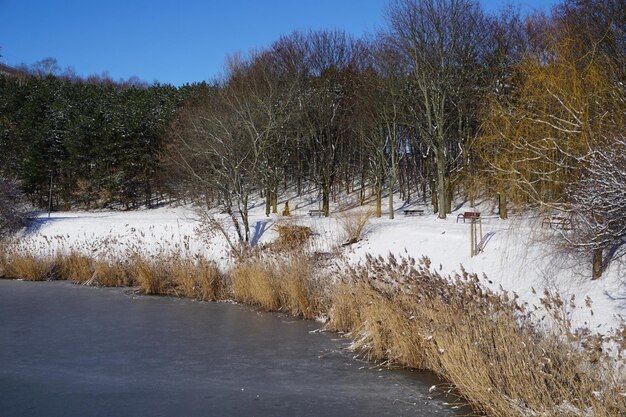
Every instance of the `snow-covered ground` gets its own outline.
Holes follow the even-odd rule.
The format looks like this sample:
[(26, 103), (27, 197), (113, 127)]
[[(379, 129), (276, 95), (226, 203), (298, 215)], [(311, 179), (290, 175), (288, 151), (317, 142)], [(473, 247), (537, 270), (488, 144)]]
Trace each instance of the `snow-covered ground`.
[[(591, 281), (591, 259), (575, 259), (556, 250), (548, 242), (554, 230), (541, 228), (541, 218), (529, 216), (513, 216), (508, 220), (501, 220), (485, 205), (480, 207), (485, 250), (473, 258), (470, 253), (470, 224), (456, 221), (457, 213), (478, 210), (462, 204), (445, 220), (437, 219), (429, 207), (410, 207), (426, 209), (424, 216), (404, 216), (400, 201), (396, 201), (396, 219), (389, 220), (384, 210), (382, 218), (371, 218), (363, 240), (343, 250), (349, 262), (360, 262), (367, 253), (384, 256), (390, 254), (419, 258), (426, 255), (432, 262), (432, 267), (446, 274), (460, 270), (461, 264), (467, 271), (485, 275), (484, 284), (492, 288), (515, 292), (524, 301), (536, 306), (545, 288), (560, 294), (574, 327), (584, 327), (602, 333), (621, 327), (626, 316), (626, 259), (612, 263), (600, 280)], [(196, 233), (201, 220), (191, 207), (165, 208), (128, 212), (62, 212), (39, 216), (20, 239), (20, 243), (40, 253), (48, 254), (74, 249), (89, 253), (123, 256), (136, 252), (151, 253), (182, 251), (188, 255), (201, 254), (225, 266), (229, 263), (228, 247), (224, 238), (218, 234), (208, 237)], [(274, 214), (266, 218), (264, 204), (259, 204), (251, 210), (251, 236), (254, 244), (271, 242), (277, 235), (273, 225), (285, 221), (310, 226), (314, 231), (313, 250), (328, 251), (339, 246), (344, 239), (341, 222), (357, 210), (364, 210), (345, 196), (335, 205), (340, 211), (328, 218), (310, 217), (307, 211), (319, 208), (315, 195), (302, 198), (293, 198), (289, 203), (292, 215), (289, 219)], [(575, 307), (569, 305), (573, 296)]]

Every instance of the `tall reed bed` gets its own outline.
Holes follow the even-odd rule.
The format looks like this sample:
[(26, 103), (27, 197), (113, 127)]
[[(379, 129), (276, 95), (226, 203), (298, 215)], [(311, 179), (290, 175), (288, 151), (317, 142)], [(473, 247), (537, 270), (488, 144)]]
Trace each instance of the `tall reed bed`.
[(369, 257), (364, 265), (348, 270), (332, 294), (329, 327), (334, 330), (348, 332), (353, 339), (353, 349), (365, 353), (369, 359), (382, 360), (415, 368), (432, 370), (444, 378), (479, 411), (495, 417), (524, 416), (585, 416), (604, 417), (624, 415), (626, 407), (623, 353), (624, 341), (622, 336), (615, 335), (612, 354), (602, 351), (603, 341), (599, 336), (572, 333), (559, 313), (563, 304), (559, 297), (546, 292), (543, 302), (552, 331), (541, 326), (542, 321), (516, 302), (515, 297), (505, 293), (495, 293), (480, 285), (477, 276), (465, 272), (454, 277), (444, 277), (431, 270), (427, 259), (417, 262), (411, 259), (395, 260)]
[(0, 277), (13, 278), (18, 278), (31, 281), (41, 281), (58, 278), (58, 268), (54, 258), (50, 257), (41, 257), (26, 250), (8, 250), (3, 244), (0, 248)]
[[(464, 272), (454, 277), (446, 277), (433, 272), (427, 259), (420, 260), (370, 257), (360, 266), (329, 269), (321, 266), (301, 251), (269, 248), (248, 253), (232, 266), (228, 274), (223, 274), (215, 264), (201, 257), (165, 252), (155, 255), (142, 255), (136, 252), (125, 258), (92, 256), (76, 251), (41, 257), (23, 249), (15, 250), (3, 245), (0, 249), (0, 276), (33, 280), (68, 279), (82, 283), (107, 286), (136, 286), (142, 293), (179, 296), (208, 300), (232, 299), (270, 311), (280, 311), (304, 318), (328, 317), (327, 329), (346, 333), (353, 341), (352, 348), (370, 359), (408, 367), (433, 371), (442, 377), (479, 412), (495, 417), (521, 416), (564, 417), (612, 417), (624, 415), (626, 400), (624, 352), (624, 332), (614, 334), (611, 339), (586, 332), (574, 333), (562, 312), (567, 305), (556, 295), (544, 293), (541, 317), (517, 302), (515, 295), (494, 292), (481, 286), (477, 276)], [(297, 245), (292, 242), (283, 246), (302, 247), (300, 240)]]
[(53, 255), (39, 256), (24, 248), (12, 248), (2, 244), (0, 248), (0, 277), (35, 281), (52, 280), (69, 280), (83, 284), (113, 287), (136, 286), (142, 293), (156, 295), (171, 295), (198, 299), (207, 301), (220, 300), (230, 297), (225, 277), (216, 264), (200, 256), (188, 257), (169, 252), (163, 252), (157, 255), (146, 255), (135, 252), (124, 258), (105, 253), (90, 256), (80, 251), (59, 252)]
[(313, 265), (310, 258), (295, 253), (284, 256), (273, 254), (259, 254), (240, 262), (231, 270), (232, 290), (234, 298), (237, 301), (257, 306), (268, 311), (285, 311), (297, 317), (311, 319), (323, 314), (323, 294), (321, 285), (314, 277)]
[(134, 254), (131, 261), (133, 274), (140, 289), (146, 294), (161, 295), (172, 295), (198, 299), (206, 301), (213, 301), (222, 300), (229, 297), (230, 293), (227, 287), (225, 278), (215, 263), (209, 261), (201, 257), (190, 259), (176, 255), (148, 258)]

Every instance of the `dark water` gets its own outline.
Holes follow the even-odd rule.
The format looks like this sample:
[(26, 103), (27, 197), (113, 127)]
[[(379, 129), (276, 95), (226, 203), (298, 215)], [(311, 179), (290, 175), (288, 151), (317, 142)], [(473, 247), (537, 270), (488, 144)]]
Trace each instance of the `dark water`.
[(315, 331), (320, 324), (294, 320), (283, 315), (259, 313), (247, 307), (223, 303), (202, 303), (174, 298), (133, 296), (119, 289), (85, 288), (62, 282), (37, 283), (0, 280), (0, 416), (329, 416), (449, 416), (466, 414), (445, 403), (452, 400), (428, 392), (430, 386), (438, 382), (430, 374), (375, 369), (342, 350), (346, 342), (335, 335)]

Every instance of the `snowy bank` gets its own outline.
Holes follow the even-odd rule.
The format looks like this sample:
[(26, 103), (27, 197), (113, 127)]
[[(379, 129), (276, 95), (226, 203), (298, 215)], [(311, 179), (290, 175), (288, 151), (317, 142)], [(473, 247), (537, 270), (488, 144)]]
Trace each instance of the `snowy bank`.
[[(370, 219), (363, 240), (343, 250), (350, 263), (357, 263), (364, 259), (366, 254), (420, 257), (425, 256), (431, 259), (433, 267), (444, 274), (455, 274), (463, 266), (467, 271), (477, 273), (487, 287), (513, 292), (530, 305), (537, 305), (545, 289), (558, 293), (565, 302), (574, 328), (585, 327), (602, 334), (622, 326), (626, 310), (626, 259), (613, 262), (598, 281), (591, 281), (591, 259), (577, 259), (557, 251), (549, 242), (553, 229), (541, 227), (541, 218), (529, 216), (514, 217), (509, 220), (502, 220), (484, 210), (481, 216), (483, 240), (481, 253), (472, 257), (470, 253), (470, 224), (457, 219), (457, 213), (477, 210), (469, 207), (459, 207), (445, 220), (437, 219), (426, 207), (424, 216), (404, 216), (403, 207), (397, 211), (394, 221), (384, 217)], [(219, 233), (207, 234), (198, 233), (201, 219), (191, 207), (166, 207), (149, 210), (121, 212), (106, 211), (92, 212), (61, 212), (38, 216), (19, 239), (20, 245), (44, 254), (77, 250), (90, 254), (103, 253), (123, 257), (135, 252), (155, 254), (162, 252), (182, 252), (189, 256), (202, 255), (225, 267), (230, 263), (227, 241)], [(353, 211), (364, 209), (355, 205), (328, 218), (308, 216), (309, 210), (318, 208), (314, 198), (301, 198), (290, 200), (292, 216), (288, 219), (275, 214), (265, 217), (265, 207), (260, 204), (251, 209), (250, 218), (252, 242), (258, 244), (271, 242), (277, 235), (273, 225), (286, 221), (309, 226), (314, 232), (312, 246), (315, 251), (326, 252), (337, 250), (344, 238), (340, 222)]]

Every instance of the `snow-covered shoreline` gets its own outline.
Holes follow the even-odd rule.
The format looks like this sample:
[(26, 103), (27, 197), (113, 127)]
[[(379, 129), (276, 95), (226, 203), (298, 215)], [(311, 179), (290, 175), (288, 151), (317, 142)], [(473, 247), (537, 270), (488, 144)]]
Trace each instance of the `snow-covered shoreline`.
[[(566, 302), (566, 312), (575, 328), (583, 327), (599, 333), (607, 333), (622, 326), (626, 310), (626, 260), (613, 262), (599, 280), (591, 281), (590, 260), (573, 258), (556, 250), (546, 240), (556, 231), (541, 228), (541, 218), (525, 215), (502, 220), (484, 209), (481, 221), (486, 243), (482, 252), (476, 256), (470, 256), (470, 226), (461, 220), (457, 222), (457, 213), (476, 209), (461, 206), (444, 221), (429, 213), (423, 216), (404, 216), (401, 208), (393, 221), (385, 217), (370, 219), (363, 240), (342, 250), (349, 263), (359, 263), (367, 254), (385, 256), (390, 253), (397, 256), (428, 257), (432, 262), (432, 267), (445, 274), (454, 274), (462, 268), (479, 276), (486, 287), (513, 292), (530, 305), (538, 305), (545, 288), (559, 294)], [(227, 269), (231, 261), (225, 239), (218, 232), (208, 236), (197, 233), (201, 220), (192, 207), (182, 206), (133, 211), (91, 211), (60, 212), (38, 215), (19, 239), (19, 245), (42, 255), (75, 250), (89, 254), (103, 253), (120, 257), (135, 253), (155, 254), (167, 252), (181, 252), (188, 256), (201, 255)], [(339, 246), (343, 239), (340, 221), (354, 210), (364, 210), (358, 206), (324, 218), (308, 216), (308, 211), (316, 205), (307, 199), (290, 201), (292, 216), (288, 218), (273, 214), (266, 218), (264, 207), (259, 204), (250, 211), (251, 236), (255, 244), (269, 243), (276, 238), (275, 223), (287, 221), (311, 227), (315, 233), (312, 244), (315, 250), (325, 252)]]

